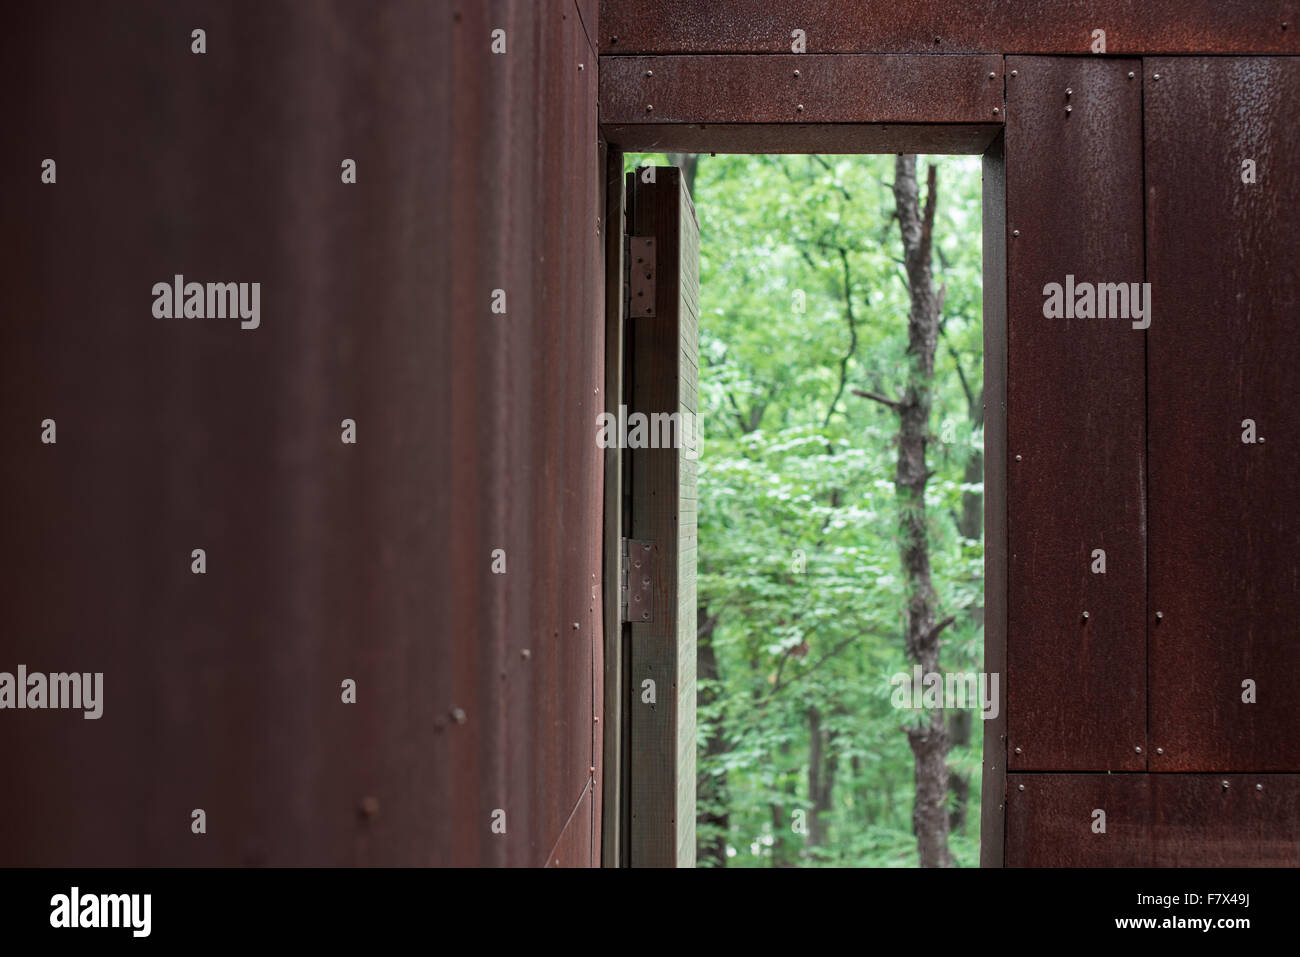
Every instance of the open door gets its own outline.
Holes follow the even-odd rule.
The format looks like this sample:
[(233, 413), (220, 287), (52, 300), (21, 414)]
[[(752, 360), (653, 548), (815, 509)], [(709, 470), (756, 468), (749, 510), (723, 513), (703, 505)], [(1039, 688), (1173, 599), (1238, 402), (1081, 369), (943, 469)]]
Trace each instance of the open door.
[(649, 166), (626, 175), (625, 213), (622, 405), (626, 408), (626, 433), (620, 415), (622, 508), (620, 607), (621, 706), (606, 730), (621, 739), (619, 795), (618, 800), (619, 865), (639, 867), (695, 866), (696, 607), (698, 419), (698, 222), (679, 169)]

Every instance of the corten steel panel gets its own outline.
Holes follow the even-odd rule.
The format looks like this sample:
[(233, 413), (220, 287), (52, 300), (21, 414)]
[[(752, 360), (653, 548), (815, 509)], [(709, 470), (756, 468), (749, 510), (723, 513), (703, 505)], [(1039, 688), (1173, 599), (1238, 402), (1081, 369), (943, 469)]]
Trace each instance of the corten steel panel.
[(758, 56), (603, 57), (601, 61), (600, 118), (606, 124), (647, 123), (971, 123), (1000, 122), (1002, 114), (1002, 57), (994, 55), (940, 56), (831, 56), (789, 54)]
[(805, 31), (807, 53), (991, 53), (1092, 54), (1095, 30), (1104, 30), (1107, 54), (1174, 53), (1300, 53), (1300, 10), (1294, 0), (1054, 0), (1050, 3), (1028, 3), (1023, 0), (795, 0), (775, 4), (769, 0), (601, 0), (600, 53), (604, 54), (743, 53), (790, 53), (793, 29)]
[[(543, 864), (589, 785), (593, 754), (593, 670), (600, 668), (600, 455), (593, 437), (603, 378), (595, 70), (571, 1), (444, 5), (412, 0), (370, 10), (353, 5), (155, 3), (26, 5), (11, 13), (0, 51), (8, 140), (0, 160), (3, 321), (0, 325), (0, 511), (7, 559), (0, 580), (0, 669), (104, 671), (104, 717), (94, 722), (64, 711), (3, 713), (0, 864)], [(243, 331), (233, 321), (153, 319), (151, 286), (180, 272), (193, 281), (260, 281), (261, 328)], [(508, 54), (491, 56), (487, 38), (496, 25), (508, 29)], [(57, 419), (58, 444), (39, 444), (39, 422)], [(207, 575), (190, 574), (190, 549), (207, 549)], [(190, 834), (190, 809), (206, 809), (208, 834)], [(41, 185), (39, 162), (57, 159), (57, 184)], [(190, 53), (190, 30), (207, 29), (207, 54)], [(357, 185), (340, 183), (342, 158), (358, 161)], [(342, 418), (357, 420), (358, 444), (340, 443)], [(491, 574), (492, 548), (506, 549), (507, 575)], [(507, 290), (508, 314), (490, 312), (492, 289)], [(340, 703), (342, 679), (357, 680), (357, 704)], [(507, 811), (507, 834), (491, 833), (491, 812)]]
[[(1300, 595), (1300, 422), (1295, 387), (1300, 350), (1295, 321), (1300, 300), (1300, 162), (1300, 127), (1295, 118), (1300, 95), (1300, 57), (1146, 60), (1146, 212), (1148, 269), (1156, 307), (1149, 338), (1150, 502), (1150, 720), (1154, 770), (1300, 771), (1300, 647), (1294, 623)], [(1245, 419), (1255, 420), (1258, 443), (1243, 443)], [(1255, 681), (1257, 704), (1243, 703), (1243, 681)], [(1254, 160), (1256, 183), (1243, 183), (1243, 161)]]
[(1005, 866), (1013, 867), (1139, 867), (1152, 865), (1150, 793), (1152, 774), (1015, 774), (1007, 775)]
[(595, 818), (593, 790), (590, 786), (584, 789), (561, 833), (545, 862), (545, 866), (554, 868), (573, 867), (589, 867), (599, 863), (599, 853), (593, 854), (593, 841), (598, 841), (599, 828), (592, 825)]
[[(1044, 286), (1053, 282), (1142, 282), (1141, 103), (1139, 60), (1013, 57), (1007, 59), (1008, 111), (1006, 150), (1008, 310), (1007, 422), (1008, 598), (1007, 667), (1008, 768), (1012, 770), (1138, 770), (1146, 768), (1144, 504), (1144, 335), (1128, 319), (1046, 318)], [(1092, 573), (1096, 549), (1105, 550), (1105, 574)]]
[(594, 57), (598, 50), (599, 24), (598, 25), (599, 0), (573, 0), (591, 52)]
[[(989, 674), (1006, 675), (1007, 573), (1007, 534), (1006, 377), (1007, 331), (1005, 193), (1005, 137), (1000, 134), (983, 158), (982, 183), (983, 229), (983, 353), (985, 390), (984, 427), (984, 572), (984, 670)], [(1003, 865), (1005, 813), (1004, 808), (1006, 765), (1006, 718), (1005, 685), (1001, 682), (1003, 696), (997, 703), (997, 715), (984, 722), (981, 786), (980, 866), (995, 867)]]
[(1153, 864), (1162, 867), (1300, 867), (1300, 776), (1270, 774), (1222, 775), (1184, 774), (1170, 775), (1152, 774), (1151, 779)]
[(1002, 128), (1000, 123), (974, 124), (930, 124), (926, 125), (765, 123), (761, 124), (602, 124), (602, 134), (611, 142), (630, 152), (801, 153), (878, 153), (983, 154)]

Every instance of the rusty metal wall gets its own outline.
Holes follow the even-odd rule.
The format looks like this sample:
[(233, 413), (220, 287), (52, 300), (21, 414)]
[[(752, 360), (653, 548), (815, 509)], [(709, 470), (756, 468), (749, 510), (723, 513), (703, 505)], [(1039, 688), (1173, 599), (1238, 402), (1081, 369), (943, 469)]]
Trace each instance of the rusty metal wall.
[(1094, 31), (1103, 30), (1107, 54), (1206, 53), (1300, 53), (1300, 9), (1293, 0), (1055, 0), (1049, 3), (1027, 3), (1022, 0), (876, 0), (788, 0), (779, 4), (766, 0), (600, 0), (600, 53), (605, 54), (737, 53), (790, 53), (793, 29), (804, 30), (808, 53), (974, 53), (1087, 54), (1096, 52)]
[(1007, 865), (1037, 867), (1300, 867), (1300, 776), (1281, 774), (1138, 774), (1010, 774), (1007, 780)]
[[(1006, 224), (1008, 302), (1007, 402), (1008, 624), (1007, 638), (1007, 769), (1012, 770), (1146, 770), (1145, 528), (1145, 336), (1125, 319), (1045, 317), (1046, 284), (1143, 281), (1141, 62), (1127, 59), (1007, 57)], [(1105, 573), (1095, 572), (1098, 549), (1104, 552)]]
[[(52, 3), (10, 9), (0, 50), (7, 146), (0, 154), (3, 319), (0, 323), (0, 536), (0, 670), (104, 672), (103, 718), (33, 710), (0, 712), (0, 864), (592, 864), (595, 855), (600, 639), (600, 455), (592, 436), (604, 373), (593, 2), (198, 3), (157, 0), (134, 4)], [(152, 317), (152, 285), (180, 273), (193, 281), (261, 282), (261, 323)], [(193, 548), (207, 549), (207, 574), (191, 574)], [(344, 157), (357, 161), (356, 185), (340, 182)], [(357, 444), (341, 442), (342, 419), (356, 419)], [(206, 810), (207, 834), (190, 833), (194, 808)], [(506, 53), (491, 53), (491, 30), (506, 29)], [(40, 182), (44, 158), (57, 160), (56, 183)], [(343, 679), (357, 681), (356, 704), (341, 702)], [(506, 290), (507, 314), (491, 311), (493, 289)], [(45, 418), (56, 420), (57, 444), (40, 441)], [(206, 30), (206, 53), (191, 53), (193, 29)], [(506, 574), (491, 573), (495, 548), (505, 549)], [(492, 832), (493, 810), (505, 811), (505, 834)]]
[[(1300, 295), (1300, 129), (1295, 110), (1300, 97), (1300, 58), (1155, 58), (1145, 61), (1146, 219), (1149, 277), (1157, 310), (1149, 334), (1151, 628), (1150, 661), (1152, 769), (1179, 771), (1300, 771), (1300, 651), (1293, 627), (1300, 594), (1300, 418), (1295, 386), (1300, 350), (1295, 324)], [(1255, 682), (1255, 701), (1249, 702), (1245, 682)]]

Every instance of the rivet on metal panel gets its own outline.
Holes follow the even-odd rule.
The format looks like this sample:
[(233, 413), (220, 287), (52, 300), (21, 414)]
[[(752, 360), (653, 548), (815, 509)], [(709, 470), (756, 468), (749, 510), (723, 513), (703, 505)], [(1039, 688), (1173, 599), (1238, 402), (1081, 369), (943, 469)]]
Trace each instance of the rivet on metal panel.
[(934, 39), (934, 43), (938, 45), (941, 41), (941, 38), (936, 36)]
[(463, 724), (466, 722), (467, 718), (465, 711), (458, 707), (454, 707), (450, 712), (452, 719), (458, 724)]
[(1256, 790), (1258, 791), (1262, 791), (1263, 787), (1262, 783), (1256, 785)]
[(1129, 71), (1127, 75), (1128, 79), (1130, 79), (1130, 80), (1135, 78), (1135, 72), (1131, 71)]
[(1018, 790), (1022, 792), (1025, 790), (1025, 786), (1023, 784), (1019, 784), (1021, 785), (1018, 785)]
[(1163, 748), (1158, 747), (1155, 749), (1157, 755), (1163, 755), (1164, 751), (1163, 752)]
[(1082, 613), (1082, 619), (1086, 622), (1089, 618), (1089, 612), (1085, 610)]
[(1153, 75), (1153, 79), (1157, 81), (1161, 79), (1161, 75), (1157, 73)]
[(999, 115), (1000, 113), (1000, 109), (996, 107), (992, 110), (994, 115)]
[(796, 108), (798, 112), (803, 112), (804, 108), (803, 104), (799, 104)]
[(573, 622), (571, 627), (575, 630), (579, 630), (580, 626), (578, 622)]
[(1136, 746), (1135, 749), (1135, 753), (1140, 754), (1142, 753), (1142, 749), (1140, 746)]
[(1065, 108), (1065, 110), (1066, 114), (1070, 114), (1072, 111), (1072, 107), (1068, 105)]
[(523, 660), (527, 660), (530, 658), (531, 654), (530, 650), (525, 648), (521, 650), (520, 655)]
[(599, 716), (593, 716), (593, 723), (598, 723), (601, 721), (600, 720)]
[(583, 71), (584, 69), (584, 64), (579, 62), (578, 67), (579, 71)]
[(800, 76), (800, 71), (796, 68), (793, 72), (793, 76), (797, 78), (798, 77)]
[(1162, 611), (1156, 611), (1156, 618), (1157, 622), (1162, 621), (1164, 616)]
[(996, 73), (991, 71), (988, 75), (988, 79), (992, 80), (996, 78)]
[(1021, 455), (1016, 455), (1014, 460), (1018, 462), (1023, 460)]
[(1014, 749), (1017, 755), (1022, 754), (1022, 750), (1019, 746)]
[(648, 104), (646, 107), (646, 112), (653, 112), (654, 107), (653, 106), (653, 105)]
[(1072, 88), (1066, 88), (1065, 93), (1065, 94), (1067, 98), (1072, 96)]
[(1222, 783), (1222, 788), (1226, 790), (1230, 788), (1230, 784), (1227, 780), (1223, 780)]
[(1014, 231), (1013, 229), (1013, 237), (1019, 237), (1020, 233), (1019, 229), (1015, 229)]
[(1010, 74), (1012, 78), (1014, 78), (1018, 76), (1018, 70), (1012, 70)]
[(594, 773), (596, 770), (595, 766), (589, 766), (589, 773)]
[(645, 74), (646, 77), (652, 77), (653, 75), (653, 71), (651, 70), (647, 70)]

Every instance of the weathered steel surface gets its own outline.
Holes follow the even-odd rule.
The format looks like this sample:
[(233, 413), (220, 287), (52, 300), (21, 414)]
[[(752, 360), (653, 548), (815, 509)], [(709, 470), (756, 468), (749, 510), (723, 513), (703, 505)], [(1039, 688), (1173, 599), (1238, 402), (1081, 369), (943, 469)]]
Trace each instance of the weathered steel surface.
[(982, 154), (1002, 128), (1000, 124), (932, 124), (928, 125), (763, 123), (758, 124), (602, 124), (602, 133), (608, 140), (629, 152), (740, 153), (811, 153), (834, 154), (875, 153)]
[[(1155, 307), (1149, 340), (1150, 477), (1150, 713), (1153, 770), (1300, 771), (1300, 651), (1295, 622), (1300, 596), (1300, 425), (1295, 386), (1300, 350), (1295, 324), (1300, 295), (1300, 163), (1300, 125), (1294, 121), (1300, 96), (1300, 58), (1208, 58), (1145, 60), (1146, 220), (1149, 275)], [(1245, 160), (1255, 163), (1255, 183), (1243, 182)], [(1247, 418), (1254, 421), (1258, 442), (1245, 443)], [(1243, 701), (1247, 680), (1256, 685), (1256, 703)]]
[[(1012, 774), (1008, 776), (1006, 865), (1014, 866), (1300, 867), (1300, 776), (1271, 774), (1151, 774)], [(1098, 830), (1103, 819), (1095, 812), (1104, 811), (1105, 833)]]
[(595, 804), (592, 786), (584, 789), (564, 826), (561, 834), (545, 862), (545, 866), (554, 868), (599, 866), (599, 851), (593, 852), (593, 841), (598, 841), (599, 829), (597, 817), (594, 811)]
[[(595, 68), (572, 1), (442, 5), (412, 0), (373, 10), (350, 3), (198, 6), (158, 3), (27, 5), (11, 11), (0, 49), (8, 143), (1, 156), (4, 320), (0, 325), (1, 522), (7, 554), (0, 580), (0, 670), (104, 671), (104, 717), (34, 710), (1, 715), (0, 864), (542, 864), (591, 781), (594, 680), (600, 661), (600, 453), (593, 435), (603, 381)], [(151, 286), (179, 272), (194, 281), (260, 281), (261, 327), (243, 332), (233, 320), (153, 319)], [(508, 53), (490, 54), (490, 29), (508, 29)], [(57, 445), (39, 443), (41, 419), (57, 419)], [(191, 575), (191, 549), (207, 549), (207, 575)], [(40, 160), (57, 159), (57, 184), (40, 183)], [(341, 444), (341, 419), (357, 420), (357, 445)], [(207, 835), (190, 833), (191, 809), (206, 809)], [(357, 160), (357, 185), (340, 183), (342, 159)], [(193, 28), (207, 29), (207, 53), (190, 53)], [(340, 703), (342, 679), (357, 681), (357, 704)], [(491, 574), (493, 548), (506, 550), (507, 574)], [(489, 309), (496, 288), (507, 292), (507, 315)], [(493, 810), (506, 811), (506, 834), (491, 832)]]
[(600, 49), (601, 54), (745, 53), (790, 53), (795, 29), (804, 31), (808, 53), (927, 53), (1088, 54), (1094, 52), (1095, 30), (1104, 30), (1106, 54), (1175, 53), (1300, 53), (1300, 11), (1293, 0), (1061, 0), (1033, 4), (1018, 0), (853, 0), (791, 0), (779, 4), (766, 0), (601, 0)]
[(1005, 865), (1011, 867), (1126, 867), (1151, 866), (1153, 856), (1150, 797), (1153, 774), (1014, 774), (1007, 775)]
[(994, 55), (937, 56), (857, 55), (604, 57), (601, 62), (601, 118), (603, 123), (761, 123), (784, 122), (829, 123), (971, 123), (1000, 122), (1002, 102), (1002, 57)]
[(1153, 863), (1157, 866), (1184, 867), (1300, 867), (1300, 776), (1271, 774), (1212, 775), (1192, 774), (1152, 774), (1151, 778)]
[[(1007, 421), (1008, 600), (1007, 674), (1008, 766), (1011, 770), (1138, 770), (1146, 768), (1145, 528), (1144, 517), (1145, 378), (1143, 334), (1126, 319), (1046, 318), (1044, 312), (1046, 283), (1142, 282), (1141, 81), (1127, 74), (1141, 69), (1139, 61), (1013, 57), (1007, 59), (1008, 109), (1006, 148), (1008, 311)], [(1093, 573), (1094, 550), (1105, 550), (1105, 574)]]
[[(1005, 234), (1005, 138), (1000, 136), (984, 156), (982, 183), (983, 225), (983, 353), (985, 393), (984, 412), (984, 544), (985, 566), (984, 599), (984, 671), (1006, 677), (1007, 581), (1007, 416), (1006, 393), (1007, 333), (1007, 286)], [(996, 716), (984, 721), (981, 787), (980, 866), (997, 867), (1003, 864), (1004, 845), (1007, 711), (1004, 680), (1000, 680)]]

